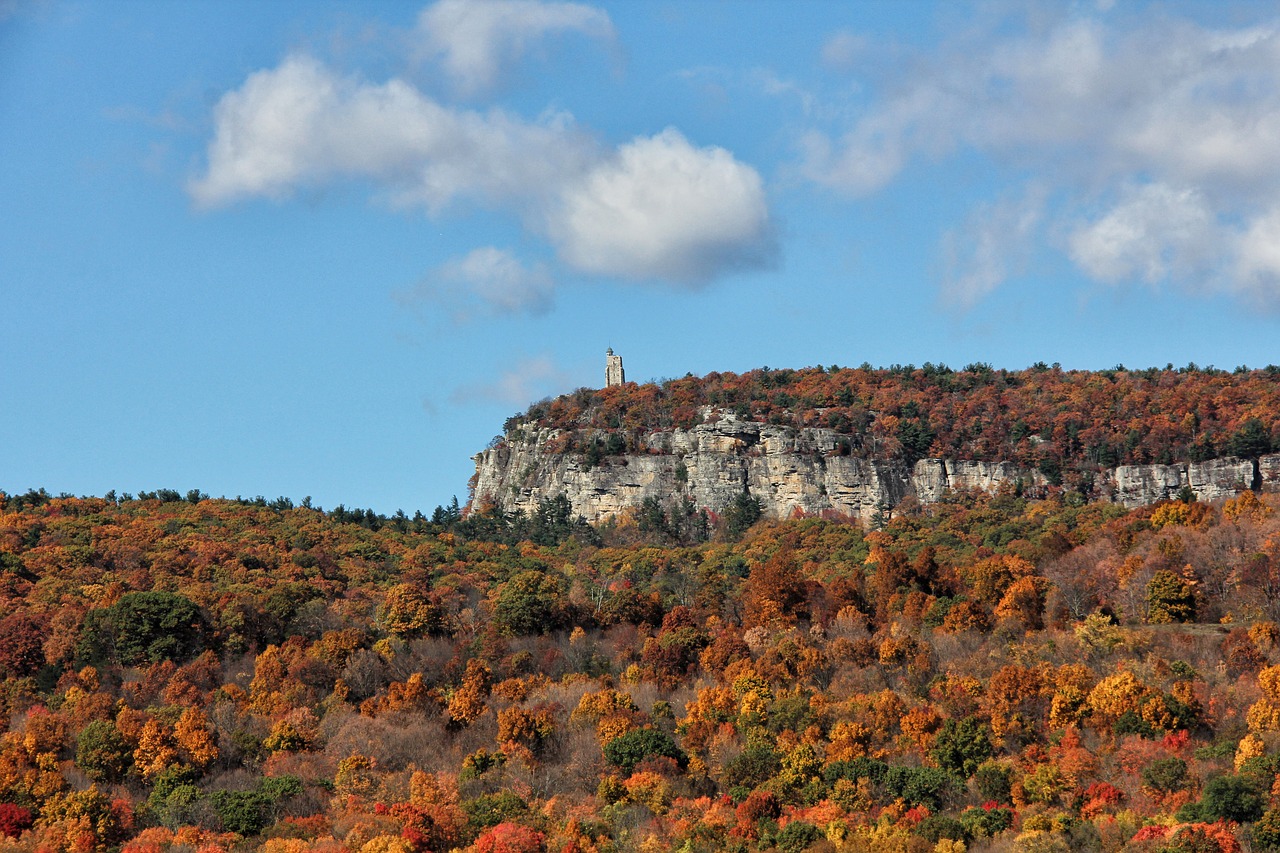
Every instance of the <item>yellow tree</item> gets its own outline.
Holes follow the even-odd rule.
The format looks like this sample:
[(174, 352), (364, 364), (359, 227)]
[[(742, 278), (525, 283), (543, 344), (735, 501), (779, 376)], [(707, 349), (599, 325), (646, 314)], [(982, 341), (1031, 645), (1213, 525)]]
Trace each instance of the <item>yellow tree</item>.
[(145, 780), (150, 781), (177, 761), (178, 753), (174, 747), (172, 735), (159, 720), (152, 718), (143, 726), (138, 745), (134, 752), (134, 763)]
[(1103, 678), (1089, 693), (1088, 704), (1098, 728), (1108, 728), (1127, 712), (1141, 713), (1143, 703), (1153, 692), (1131, 672), (1124, 670)]
[(370, 757), (354, 753), (339, 761), (334, 780), (334, 791), (341, 796), (365, 797), (372, 793), (377, 785), (376, 760)]
[(1250, 732), (1259, 733), (1280, 730), (1280, 665), (1263, 668), (1258, 674), (1258, 683), (1264, 696), (1251, 706), (1246, 713), (1246, 720)]
[(467, 726), (479, 719), (488, 708), (486, 700), (490, 692), (491, 672), (489, 668), (481, 659), (468, 660), (462, 682), (449, 699), (447, 707), (447, 713), (452, 723), (458, 726)]
[(382, 628), (388, 633), (400, 639), (410, 639), (421, 636), (440, 627), (442, 616), (440, 608), (416, 585), (405, 583), (394, 586), (388, 591), (379, 618)]
[(211, 732), (209, 722), (204, 713), (198, 707), (190, 707), (184, 711), (174, 728), (174, 738), (180, 755), (196, 767), (203, 769), (218, 758), (219, 751)]
[(1045, 598), (1052, 584), (1046, 579), (1039, 576), (1025, 576), (1017, 579), (1010, 584), (994, 611), (994, 615), (999, 619), (1007, 619), (1019, 622), (1025, 630), (1039, 630), (1043, 628), (1043, 614)]
[(870, 728), (858, 722), (843, 720), (832, 726), (829, 735), (829, 743), (826, 750), (827, 761), (849, 761), (867, 754), (872, 738), (872, 732)]
[(1088, 697), (1095, 683), (1093, 673), (1084, 664), (1065, 664), (1057, 669), (1051, 679), (1054, 688), (1048, 720), (1049, 727), (1053, 729), (1061, 729), (1081, 723), (1088, 713)]

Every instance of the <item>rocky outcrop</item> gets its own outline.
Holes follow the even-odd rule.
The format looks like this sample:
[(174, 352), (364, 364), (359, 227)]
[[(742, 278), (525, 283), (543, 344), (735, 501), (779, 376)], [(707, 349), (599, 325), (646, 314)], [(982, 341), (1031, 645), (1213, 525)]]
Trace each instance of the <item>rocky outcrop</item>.
[(978, 490), (995, 493), (1004, 483), (1019, 484), (1040, 487), (1048, 485), (1042, 474), (1021, 469), (1009, 462), (986, 462), (963, 460), (924, 459), (917, 462), (913, 469), (912, 480), (913, 494), (923, 503), (940, 500), (947, 491), (962, 490)]
[(733, 502), (745, 489), (761, 500), (767, 514), (785, 517), (798, 508), (810, 513), (831, 510), (869, 518), (879, 508), (892, 508), (913, 491), (910, 473), (901, 461), (863, 459), (840, 454), (848, 438), (826, 429), (798, 430), (726, 418), (688, 430), (674, 430), (645, 435), (639, 452), (605, 457), (592, 466), (581, 454), (555, 452), (562, 435), (555, 429), (509, 439), (477, 456), (476, 502), (495, 504), (507, 510), (531, 510), (543, 499), (562, 493), (570, 499), (575, 511), (593, 522), (655, 498), (665, 504), (687, 495), (696, 505), (718, 511)]
[[(560, 431), (517, 429), (493, 447), (476, 456), (475, 504), (496, 505), (507, 511), (536, 509), (538, 501), (562, 494), (568, 497), (576, 513), (593, 522), (621, 513), (653, 497), (665, 505), (686, 497), (697, 506), (720, 512), (745, 490), (761, 501), (766, 516), (787, 518), (798, 509), (809, 515), (831, 512), (868, 519), (910, 497), (928, 504), (955, 490), (1043, 489), (1049, 485), (1042, 474), (1005, 462), (924, 458), (910, 468), (900, 459), (869, 459), (848, 455), (849, 437), (820, 427), (800, 429), (739, 420), (725, 413), (695, 427), (645, 434), (631, 453), (605, 456), (592, 465), (583, 454), (563, 451), (565, 438)], [(1127, 508), (1145, 505), (1176, 496), (1185, 485), (1201, 500), (1214, 500), (1252, 487), (1280, 491), (1280, 454), (1254, 462), (1230, 457), (1197, 463), (1121, 467), (1095, 475), (1094, 488)]]
[(1280, 492), (1280, 454), (1260, 457), (1258, 467), (1258, 487), (1261, 491)]
[(1264, 466), (1276, 475), (1269, 480), (1272, 490), (1280, 490), (1280, 456), (1267, 456), (1256, 462), (1232, 457), (1227, 457), (1200, 462), (1165, 465), (1121, 466), (1115, 469), (1112, 476), (1114, 484), (1113, 500), (1131, 508), (1141, 506), (1176, 497), (1183, 488), (1189, 486), (1199, 500), (1212, 500), (1230, 496), (1250, 488), (1264, 488), (1268, 481), (1258, 482), (1260, 469)]

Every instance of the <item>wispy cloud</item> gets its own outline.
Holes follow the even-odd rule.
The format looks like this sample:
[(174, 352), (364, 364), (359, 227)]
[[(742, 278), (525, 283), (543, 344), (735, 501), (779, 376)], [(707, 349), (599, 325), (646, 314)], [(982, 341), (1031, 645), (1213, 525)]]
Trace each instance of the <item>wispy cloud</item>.
[(946, 233), (943, 238), (943, 253), (946, 266), (943, 279), (943, 297), (948, 302), (963, 308), (970, 308), (998, 287), (1011, 275), (1023, 269), (1043, 212), (1043, 198), (1036, 192), (1023, 197), (980, 206), (974, 210), (961, 228)]
[(575, 33), (611, 43), (616, 36), (608, 13), (590, 6), (567, 2), (536, 2), (532, 0), (441, 0), (421, 11), (416, 32), (421, 58), (436, 58), (459, 90), (468, 95), (491, 89), (509, 68), (552, 35)]
[[(1275, 203), (1280, 186), (1280, 37), (1275, 26), (1212, 28), (1177, 19), (1072, 13), (1044, 28), (1018, 30), (1007, 22), (907, 64), (906, 76), (878, 79), (871, 106), (839, 132), (813, 131), (803, 139), (804, 170), (812, 181), (852, 197), (878, 193), (918, 160), (944, 160), (965, 151), (987, 155), (1006, 182), (1043, 184), (1055, 201), (1030, 237), (1052, 243), (1056, 234), (1067, 234), (1061, 247), (1086, 275), (1103, 282), (1173, 283), (1198, 292), (1247, 291), (1280, 303), (1280, 275), (1257, 249), (1280, 210)], [(998, 285), (1010, 264), (1001, 260), (1005, 238), (988, 229), (985, 243), (972, 244), (973, 274), (952, 279), (950, 286), (974, 299)], [(825, 62), (841, 60), (858, 46), (849, 33), (836, 33), (824, 49)], [(1018, 219), (1012, 232), (1024, 234)]]
[(526, 266), (507, 250), (483, 246), (432, 271), (411, 291), (397, 295), (397, 300), (403, 304), (427, 302), (444, 306), (456, 322), (464, 322), (484, 314), (542, 313), (549, 309), (554, 299), (554, 280), (544, 265)]
[(834, 70), (847, 71), (854, 67), (859, 59), (867, 49), (871, 41), (867, 37), (849, 30), (840, 30), (830, 35), (824, 42), (820, 52), (820, 58), (824, 66)]
[(1233, 244), (1234, 276), (1231, 281), (1234, 290), (1259, 303), (1268, 304), (1274, 301), (1276, 288), (1280, 282), (1280, 206), (1251, 221), (1241, 234), (1236, 237)]
[(541, 355), (521, 360), (491, 383), (480, 383), (455, 390), (451, 396), (452, 403), (496, 402), (516, 406), (522, 406), (553, 393), (565, 391), (570, 381), (568, 375), (558, 368), (550, 356)]

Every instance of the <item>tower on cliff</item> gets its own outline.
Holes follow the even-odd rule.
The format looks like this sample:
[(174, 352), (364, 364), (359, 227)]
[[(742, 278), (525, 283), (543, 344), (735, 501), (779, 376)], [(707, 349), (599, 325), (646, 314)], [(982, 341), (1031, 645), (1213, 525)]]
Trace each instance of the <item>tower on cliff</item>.
[(614, 354), (612, 348), (608, 348), (606, 352), (606, 387), (621, 386), (625, 381), (625, 375), (621, 356)]

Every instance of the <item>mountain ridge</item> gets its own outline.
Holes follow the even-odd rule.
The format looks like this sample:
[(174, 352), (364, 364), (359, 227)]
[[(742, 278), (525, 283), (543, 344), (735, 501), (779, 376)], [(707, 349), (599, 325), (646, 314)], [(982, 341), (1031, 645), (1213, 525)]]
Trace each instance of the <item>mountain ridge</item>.
[(928, 364), (924, 368), (762, 370), (577, 392), (537, 403), (505, 424), (504, 434), (477, 456), (471, 506), (531, 512), (539, 501), (563, 494), (587, 521), (600, 521), (654, 500), (721, 512), (744, 492), (757, 499), (765, 516), (786, 517), (796, 513), (848, 515), (868, 520), (910, 497), (928, 504), (951, 489), (1011, 490), (1040, 496), (1056, 489), (1136, 507), (1181, 495), (1210, 501), (1248, 489), (1280, 491), (1280, 449), (1273, 412), (1280, 406), (1280, 369), (1229, 372), (1195, 368), (1137, 371), (1066, 371), (1042, 366), (1012, 373), (978, 365), (959, 372)]

